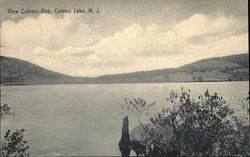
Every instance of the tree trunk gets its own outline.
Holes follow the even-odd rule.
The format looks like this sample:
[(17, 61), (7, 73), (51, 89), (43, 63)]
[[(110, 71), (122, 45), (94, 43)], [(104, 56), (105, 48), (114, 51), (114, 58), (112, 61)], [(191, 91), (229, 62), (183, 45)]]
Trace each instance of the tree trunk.
[(127, 115), (124, 119), (123, 117), (123, 124), (122, 131), (122, 135), (119, 143), (119, 147), (122, 157), (129, 157), (129, 156), (131, 149), (131, 144), (129, 134), (129, 123)]

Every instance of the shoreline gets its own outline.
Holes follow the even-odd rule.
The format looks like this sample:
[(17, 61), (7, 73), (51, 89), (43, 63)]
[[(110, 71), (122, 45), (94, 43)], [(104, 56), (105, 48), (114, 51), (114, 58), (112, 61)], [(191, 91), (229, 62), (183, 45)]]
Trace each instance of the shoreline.
[(109, 83), (42, 83), (26, 84), (2, 84), (1, 82), (0, 86), (24, 86), (41, 85), (81, 85), (85, 84), (90, 85), (97, 85), (104, 84), (102, 85), (111, 84), (157, 84), (162, 83), (160, 84), (169, 83), (208, 83), (225, 82), (249, 82), (249, 80), (233, 81), (219, 80), (215, 81), (217, 80), (212, 80), (210, 81), (177, 81), (173, 82), (175, 81), (169, 82), (125, 82)]

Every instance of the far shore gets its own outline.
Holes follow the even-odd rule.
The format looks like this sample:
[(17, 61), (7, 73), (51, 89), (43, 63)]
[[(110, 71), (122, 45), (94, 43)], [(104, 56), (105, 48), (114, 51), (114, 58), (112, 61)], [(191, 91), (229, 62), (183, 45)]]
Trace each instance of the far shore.
[(82, 84), (92, 85), (109, 84), (156, 84), (161, 83), (159, 84), (166, 83), (172, 83), (170, 84), (175, 83), (207, 83), (224, 82), (249, 82), (249, 80), (240, 80), (236, 81), (220, 80), (207, 80), (209, 81), (203, 80), (205, 81), (179, 81), (163, 82), (124, 82), (108, 83), (104, 83), (106, 82), (102, 83), (101, 82), (99, 83), (90, 83), (92, 82), (86, 83), (61, 83), (63, 82), (57, 83), (37, 83), (23, 84), (25, 83), (21, 84), (9, 84), (1, 83), (0, 86), (20, 86), (37, 85), (84, 85)]

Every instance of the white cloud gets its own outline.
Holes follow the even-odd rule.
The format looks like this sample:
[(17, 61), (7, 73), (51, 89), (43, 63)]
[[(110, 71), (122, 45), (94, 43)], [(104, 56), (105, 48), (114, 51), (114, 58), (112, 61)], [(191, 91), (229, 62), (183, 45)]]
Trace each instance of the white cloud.
[(46, 68), (70, 75), (92, 75), (92, 76), (110, 73), (128, 72), (133, 71), (172, 67), (178, 66), (207, 57), (213, 57), (248, 52), (248, 44), (247, 33), (240, 34), (238, 33), (242, 28), (241, 22), (231, 16), (226, 16), (223, 14), (218, 14), (214, 16), (209, 16), (201, 14), (195, 14), (179, 23), (172, 26), (164, 24), (152, 24), (147, 26), (136, 24), (130, 25), (119, 31), (105, 37), (100, 31), (101, 27), (90, 26), (82, 16), (74, 16), (69, 14), (62, 18), (58, 18), (48, 15), (42, 15), (37, 18), (26, 18), (17, 23), (10, 21), (6, 21), (2, 23), (2, 41), (5, 46), (1, 54), (27, 60)]
[(59, 50), (50, 51), (47, 49), (43, 47), (37, 47), (31, 52), (35, 55), (47, 57), (78, 57), (87, 56), (93, 53), (95, 53), (94, 51), (86, 49), (86, 48), (70, 46), (63, 48)]
[[(8, 53), (15, 55), (18, 51), (22, 51), (22, 55), (30, 55), (33, 49), (37, 47), (42, 47), (49, 50), (59, 50), (69, 46), (75, 46), (75, 47), (79, 45), (83, 46), (95, 40), (99, 36), (96, 32), (95, 34), (88, 25), (84, 23), (84, 19), (82, 21), (82, 17), (78, 16), (74, 16), (70, 14), (66, 14), (63, 18), (56, 18), (50, 15), (42, 14), (37, 18), (29, 17), (22, 20), (17, 23), (9, 20), (2, 23), (2, 37), (3, 37), (2, 41), (8, 48), (12, 49), (16, 48), (14, 52), (14, 50), (9, 51)], [(83, 23), (79, 23), (81, 20)]]
[(227, 17), (223, 14), (218, 15), (214, 17), (209, 17), (202, 14), (195, 14), (188, 19), (183, 21), (175, 26), (175, 28), (174, 28), (177, 33), (179, 39), (185, 40), (191, 37), (198, 36), (202, 36), (210, 34), (215, 34), (228, 32), (233, 31), (238, 31), (236, 30), (240, 28), (240, 22), (235, 19), (232, 17)]

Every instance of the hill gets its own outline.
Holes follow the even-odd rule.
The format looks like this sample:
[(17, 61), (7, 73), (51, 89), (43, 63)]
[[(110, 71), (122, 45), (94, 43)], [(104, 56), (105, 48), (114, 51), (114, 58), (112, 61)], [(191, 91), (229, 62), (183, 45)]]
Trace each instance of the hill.
[(241, 55), (236, 55), (221, 57), (211, 58), (202, 60), (186, 65), (182, 66), (178, 68), (167, 69), (163, 69), (150, 71), (138, 72), (121, 74), (111, 75), (106, 75), (97, 77), (97, 82), (114, 83), (136, 83), (140, 82), (143, 83), (166, 82), (193, 82), (200, 81), (198, 82), (205, 81), (238, 81), (249, 80), (249, 54), (239, 54)]
[(97, 84), (106, 83), (149, 83), (172, 82), (191, 82), (214, 81), (244, 81), (249, 80), (249, 54), (239, 54), (241, 55), (236, 55), (221, 57), (211, 58), (202, 60), (176, 68), (155, 70), (151, 71), (143, 71), (130, 73), (107, 75), (100, 76), (95, 78), (88, 78), (72, 77), (48, 70), (33, 64), (26, 61), (21, 60), (13, 58), (0, 56), (1, 66), (1, 84), (13, 85), (14, 84), (56, 84), (71, 83), (69, 84), (78, 83), (99, 83)]
[(29, 62), (9, 57), (0, 56), (1, 68), (1, 84), (13, 85), (16, 84), (47, 84), (68, 83), (72, 83), (77, 81), (77, 78), (72, 77), (48, 70), (39, 66), (33, 64)]

